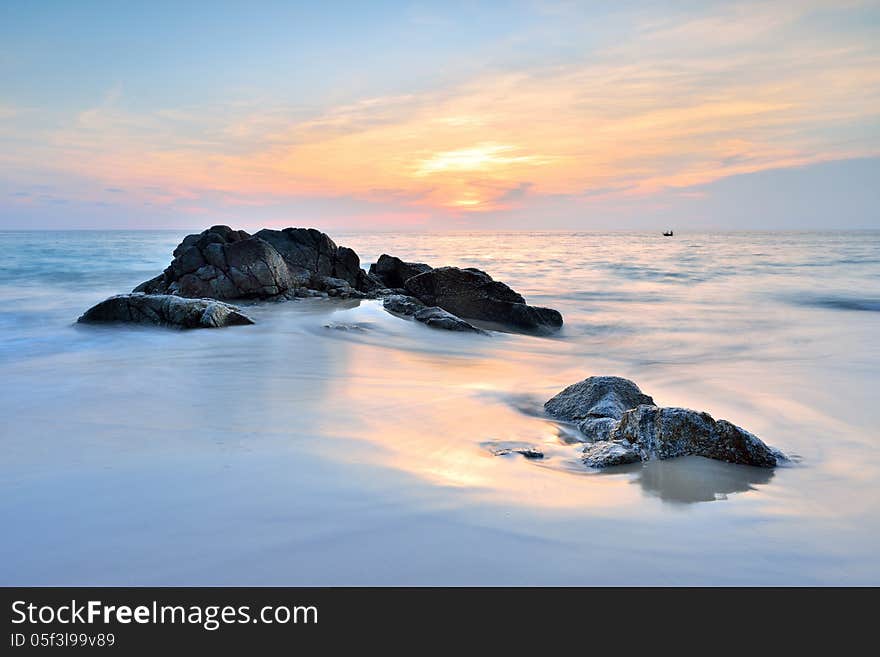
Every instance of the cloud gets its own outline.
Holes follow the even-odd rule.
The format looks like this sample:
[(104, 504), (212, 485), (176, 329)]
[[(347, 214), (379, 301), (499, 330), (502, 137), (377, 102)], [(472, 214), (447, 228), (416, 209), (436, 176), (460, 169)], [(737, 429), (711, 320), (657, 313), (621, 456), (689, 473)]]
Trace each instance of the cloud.
[[(127, 106), (123, 87), (113, 87), (97, 104), (50, 128), (31, 129), (28, 139), (0, 157), (2, 170), (77, 174), (98, 181), (107, 192), (141, 202), (182, 207), (192, 212), (201, 197), (221, 198), (235, 208), (271, 205), (273, 199), (341, 197), (385, 205), (390, 212), (420, 218), (497, 211), (544, 197), (580, 204), (655, 195), (671, 189), (689, 189), (731, 176), (840, 159), (876, 155), (880, 150), (880, 48), (876, 39), (856, 38), (846, 30), (826, 28), (813, 14), (840, 9), (828, 3), (740, 3), (717, 6), (700, 14), (655, 15), (643, 10), (628, 16), (633, 26), (629, 37), (599, 50), (587, 50), (561, 64), (542, 65), (539, 56), (530, 67), (495, 71), (432, 90), (372, 97), (325, 108), (268, 105), (243, 99), (216, 105), (143, 111)], [(574, 9), (561, 3), (553, 11), (576, 17)]]
[(8, 120), (14, 117), (19, 114), (20, 110), (12, 105), (7, 105), (0, 103), (0, 121)]

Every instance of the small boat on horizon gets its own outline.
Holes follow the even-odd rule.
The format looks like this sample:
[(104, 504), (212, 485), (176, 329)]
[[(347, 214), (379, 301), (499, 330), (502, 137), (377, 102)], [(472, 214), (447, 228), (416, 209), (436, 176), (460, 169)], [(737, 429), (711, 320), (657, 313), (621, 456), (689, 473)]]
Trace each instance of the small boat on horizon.
[(673, 236), (673, 231), (671, 230), (670, 230), (662, 232), (663, 236), (669, 237)]

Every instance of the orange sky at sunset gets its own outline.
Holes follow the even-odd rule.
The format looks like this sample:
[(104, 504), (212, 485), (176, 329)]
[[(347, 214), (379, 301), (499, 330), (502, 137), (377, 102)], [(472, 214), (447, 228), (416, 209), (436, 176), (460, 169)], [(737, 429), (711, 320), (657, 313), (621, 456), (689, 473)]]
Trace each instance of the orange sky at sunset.
[[(349, 199), (368, 222), (428, 223), (441, 228), (444, 220), (527, 207), (543, 198), (565, 198), (581, 216), (596, 204), (669, 193), (701, 194), (691, 188), (745, 173), (878, 155), (877, 117), (880, 106), (880, 49), (859, 30), (827, 29), (821, 15), (834, 3), (724, 4), (684, 18), (651, 14), (645, 10), (625, 15), (626, 39), (578, 50), (579, 37), (586, 42), (594, 27), (576, 11), (570, 17), (571, 57), (561, 58), (544, 42), (532, 61), (458, 68), (441, 83), (402, 82), (390, 94), (370, 94), (369, 90), (290, 99), (263, 87), (251, 95), (236, 89), (207, 99), (169, 97), (159, 104), (145, 105), (131, 81), (110, 75), (102, 92), (85, 107), (43, 108), (0, 96), (1, 137), (16, 144), (0, 154), (0, 167), (24, 189), (47, 177), (60, 181), (65, 202), (150, 204), (185, 215), (295, 203), (297, 199)], [(24, 190), (9, 203), (33, 207), (35, 196)], [(864, 3), (850, 3), (854, 12)]]

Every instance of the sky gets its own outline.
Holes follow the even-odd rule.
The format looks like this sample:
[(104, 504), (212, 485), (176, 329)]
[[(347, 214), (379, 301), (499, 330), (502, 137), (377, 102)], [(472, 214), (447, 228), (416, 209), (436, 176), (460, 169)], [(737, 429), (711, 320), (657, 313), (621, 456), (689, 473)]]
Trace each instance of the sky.
[(1, 2), (0, 7), (0, 228), (199, 228), (219, 223), (247, 229), (295, 225), (340, 230), (461, 230), (772, 229), (880, 228), (880, 2), (866, 0), (746, 2), (455, 2), (143, 2)]

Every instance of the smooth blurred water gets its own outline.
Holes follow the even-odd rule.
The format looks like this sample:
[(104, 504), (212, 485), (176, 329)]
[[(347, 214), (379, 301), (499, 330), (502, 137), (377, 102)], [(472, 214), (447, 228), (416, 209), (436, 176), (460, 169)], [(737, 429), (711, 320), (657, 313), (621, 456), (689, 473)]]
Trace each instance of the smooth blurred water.
[[(429, 263), (480, 267), (521, 292), (530, 303), (555, 307), (565, 315), (565, 328), (553, 339), (496, 333), (489, 337), (445, 333), (390, 316), (374, 301), (301, 300), (248, 306), (256, 326), (189, 332), (140, 327), (76, 326), (75, 318), (98, 300), (129, 289), (163, 269), (183, 235), (170, 232), (0, 232), (0, 434), (4, 462), (0, 476), (0, 584), (633, 584), (880, 583), (880, 470), (877, 389), (880, 375), (880, 233), (752, 233), (660, 235), (629, 233), (334, 234), (368, 263), (384, 252)], [(597, 373), (631, 377), (660, 404), (692, 407), (738, 423), (796, 458), (775, 472), (690, 458), (596, 473), (582, 469), (568, 431), (540, 416), (541, 402), (572, 382)], [(493, 448), (538, 445), (547, 453), (543, 461), (492, 456)]]

